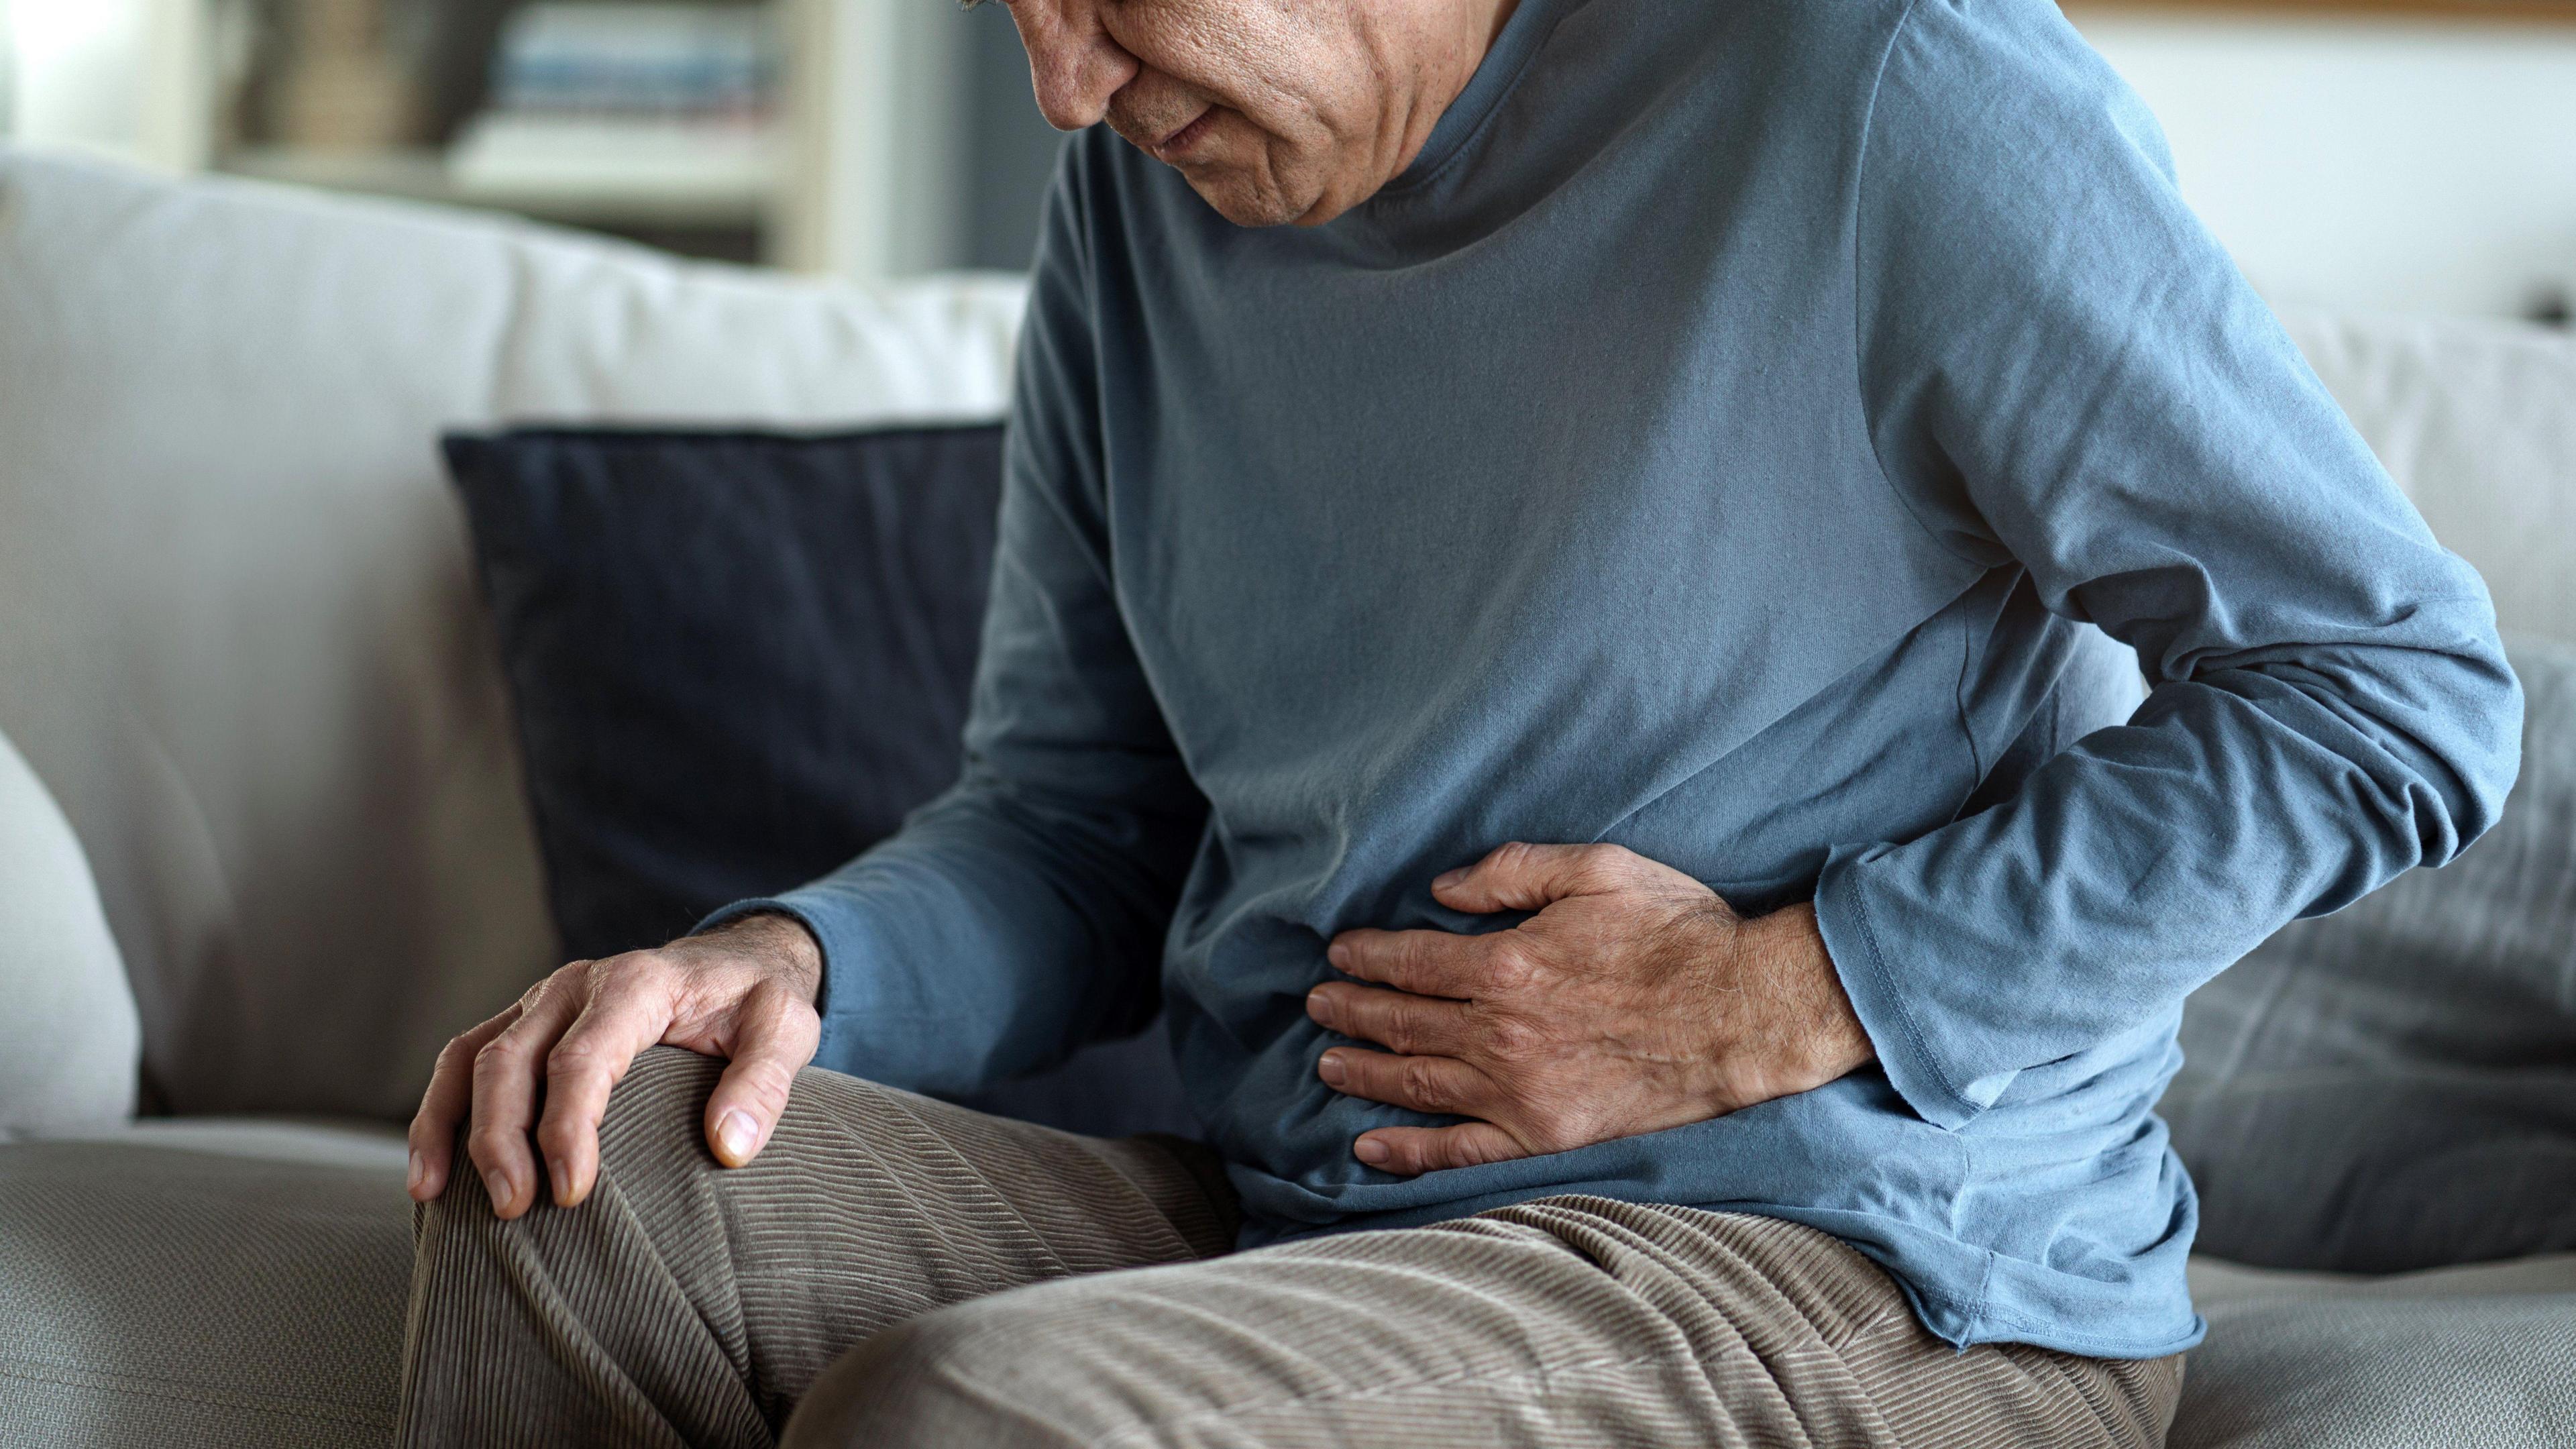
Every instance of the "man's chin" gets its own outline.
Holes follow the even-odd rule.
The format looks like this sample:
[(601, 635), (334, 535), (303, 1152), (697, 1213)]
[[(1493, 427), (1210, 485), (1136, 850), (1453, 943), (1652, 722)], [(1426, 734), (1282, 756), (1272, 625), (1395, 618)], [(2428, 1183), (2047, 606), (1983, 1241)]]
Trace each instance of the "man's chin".
[(1307, 220), (1315, 209), (1318, 197), (1296, 198), (1252, 182), (1237, 173), (1205, 168), (1195, 172), (1184, 170), (1184, 178), (1207, 203), (1228, 221), (1245, 228), (1269, 227)]

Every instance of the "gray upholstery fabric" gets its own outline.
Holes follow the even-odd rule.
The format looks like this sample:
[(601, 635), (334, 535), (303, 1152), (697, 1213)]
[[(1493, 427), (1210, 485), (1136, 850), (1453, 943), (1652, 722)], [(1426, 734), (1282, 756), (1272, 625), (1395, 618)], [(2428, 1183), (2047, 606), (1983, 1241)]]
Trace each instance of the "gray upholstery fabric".
[(5, 735), (0, 735), (0, 1137), (57, 1133), (117, 1121), (132, 1114), (137, 1094), (139, 1027), (136, 1008), (81, 845), (50, 793)]
[(2195, 1293), (2212, 1327), (2207, 1342), (2190, 1355), (2183, 1403), (2169, 1442), (2171, 1449), (2519, 1449), (2576, 1442), (2576, 1254), (2362, 1281), (2337, 1281), (2195, 1263)]
[(2160, 1108), (2202, 1193), (2201, 1249), (2223, 1258), (2272, 1267), (2383, 1273), (2576, 1248), (2576, 647), (2516, 638), (2508, 646), (2528, 695), (2522, 775), (2498, 827), (2450, 868), (2412, 873), (2336, 916), (2294, 924), (2190, 998), (2182, 1035), (2187, 1063)]
[(107, 1138), (0, 1145), (0, 1443), (16, 1449), (171, 1449), (192, 1445), (371, 1446), (389, 1443), (397, 1396), (404, 1303), (412, 1255), (399, 1139), (320, 1128), (220, 1123), (163, 1124)]

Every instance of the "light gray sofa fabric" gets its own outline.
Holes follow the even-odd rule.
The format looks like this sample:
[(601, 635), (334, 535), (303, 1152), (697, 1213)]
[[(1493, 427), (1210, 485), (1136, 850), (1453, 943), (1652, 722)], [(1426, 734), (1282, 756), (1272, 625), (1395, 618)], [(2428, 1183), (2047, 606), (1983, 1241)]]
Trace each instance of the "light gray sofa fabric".
[(2183, 1404), (2168, 1449), (2521, 1449), (2576, 1444), (2576, 1254), (2373, 1279), (2267, 1272), (2204, 1260), (2193, 1264), (2194, 1297), (2210, 1323), (2209, 1339), (2189, 1357)]
[(2384, 1273), (2576, 1248), (2576, 647), (2518, 636), (2508, 648), (2528, 695), (2522, 773), (2499, 825), (2452, 867), (2412, 873), (2339, 914), (2288, 928), (2191, 997), (2182, 1034), (2187, 1063), (2160, 1108), (2202, 1194), (2201, 1249), (2227, 1259), (2273, 1267)]
[(391, 1439), (411, 1254), (401, 1139), (388, 1134), (268, 1123), (171, 1123), (96, 1138), (0, 1146), (0, 1442), (16, 1449), (165, 1449), (192, 1445), (381, 1446)]
[(135, 1107), (139, 1037), (136, 1009), (80, 843), (49, 792), (5, 735), (0, 733), (0, 1137), (57, 1133), (119, 1121)]

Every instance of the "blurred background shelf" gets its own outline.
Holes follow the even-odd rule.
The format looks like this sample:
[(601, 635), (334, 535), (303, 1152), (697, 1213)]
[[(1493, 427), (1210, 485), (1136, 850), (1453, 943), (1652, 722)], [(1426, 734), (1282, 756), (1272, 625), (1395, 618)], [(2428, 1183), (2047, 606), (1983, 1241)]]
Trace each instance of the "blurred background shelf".
[(779, 197), (783, 174), (766, 148), (673, 161), (667, 157), (597, 154), (548, 160), (522, 156), (476, 161), (427, 147), (353, 152), (275, 146), (243, 148), (223, 158), (221, 170), (265, 180), (449, 204), (487, 207), (573, 225), (612, 229), (623, 226), (757, 229), (767, 224)]
[(619, 234), (689, 254), (871, 279), (956, 267), (1025, 265), (1040, 185), (1060, 142), (1030, 107), (1008, 16), (998, 5), (974, 14), (935, 0), (0, 0), (0, 135), (93, 145), (170, 170), (231, 172), (277, 182), (486, 208)]

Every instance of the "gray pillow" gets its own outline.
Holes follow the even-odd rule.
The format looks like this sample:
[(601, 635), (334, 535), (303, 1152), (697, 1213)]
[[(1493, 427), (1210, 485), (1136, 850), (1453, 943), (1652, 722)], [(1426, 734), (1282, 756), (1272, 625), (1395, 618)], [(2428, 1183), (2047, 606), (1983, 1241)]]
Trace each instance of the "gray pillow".
[(2201, 1260), (2193, 1265), (2193, 1296), (2211, 1325), (2208, 1340), (2188, 1359), (2182, 1404), (2168, 1441), (2169, 1449), (2505, 1449), (2576, 1443), (2576, 1386), (2566, 1368), (2576, 1357), (2576, 1256), (2563, 1255), (2370, 1280), (2346, 1280), (2238, 1269)]
[(2202, 1195), (2201, 1251), (2267, 1267), (2383, 1273), (2576, 1248), (2576, 648), (2533, 639), (2507, 646), (2528, 698), (2521, 777), (2496, 828), (2449, 868), (2411, 873), (2337, 915), (2291, 925), (2190, 998), (2181, 1035), (2187, 1061), (2160, 1108)]

